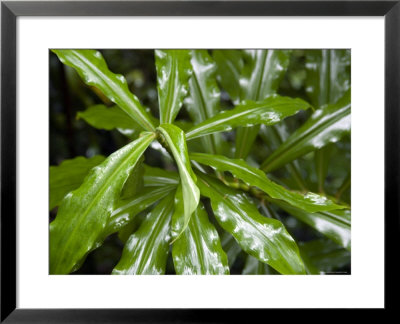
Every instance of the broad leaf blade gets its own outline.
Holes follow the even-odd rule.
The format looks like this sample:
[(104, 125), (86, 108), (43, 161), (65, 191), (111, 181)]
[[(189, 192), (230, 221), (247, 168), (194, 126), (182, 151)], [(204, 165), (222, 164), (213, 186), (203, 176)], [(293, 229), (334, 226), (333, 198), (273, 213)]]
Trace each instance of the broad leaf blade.
[(300, 99), (295, 99), (287, 97), (276, 96), (272, 96), (260, 102), (247, 101), (237, 106), (231, 110), (222, 112), (207, 120), (197, 125), (187, 132), (186, 136), (188, 140), (198, 137), (218, 132), (229, 131), (236, 127), (243, 126), (260, 125), (258, 124), (272, 125), (277, 123), (285, 118), (293, 115), (302, 110), (308, 109), (311, 105)]
[[(189, 81), (190, 91), (190, 95), (186, 98), (185, 103), (188, 112), (192, 120), (197, 124), (209, 119), (218, 113), (220, 109), (220, 92), (216, 80), (216, 64), (209, 55), (206, 50), (193, 50), (191, 62), (193, 69), (193, 73)], [(202, 137), (201, 139), (207, 152), (214, 154), (220, 152), (221, 139), (220, 134), (214, 134)]]
[(229, 274), (229, 268), (226, 254), (222, 249), (218, 234), (213, 225), (209, 222), (207, 213), (201, 203), (199, 205), (191, 218), (188, 226), (181, 236), (173, 245), (172, 253), (175, 269), (177, 274), (192, 275), (196, 274), (203, 275)]
[(308, 120), (297, 130), (276, 150), (263, 162), (260, 168), (267, 172), (271, 172), (305, 154), (325, 146), (330, 143), (334, 143), (340, 140), (346, 134), (350, 133), (351, 121), (351, 114), (350, 91), (336, 104), (327, 106), (314, 112)]
[(222, 185), (219, 181), (207, 176), (198, 174), (199, 180), (198, 182), (202, 195), (210, 198), (213, 211), (218, 222), (225, 230), (233, 235), (243, 250), (263, 262), (268, 264), (282, 274), (304, 274), (305, 272), (303, 263), (300, 257), (299, 251), (295, 241), (286, 230), (282, 223), (274, 219), (267, 218), (261, 215), (254, 204), (249, 200), (245, 194), (241, 192)]
[[(289, 64), (291, 50), (250, 50), (245, 52), (249, 55), (249, 63), (245, 64), (240, 81), (241, 87), (241, 100), (250, 100), (259, 101), (263, 100), (276, 92)], [(259, 130), (259, 126), (239, 128), (236, 135), (236, 145), (235, 158), (246, 158), (257, 136)]]
[(77, 157), (73, 159), (64, 161), (58, 166), (51, 166), (49, 173), (49, 185), (50, 191), (49, 208), (50, 210), (59, 205), (66, 194), (73, 190), (77, 189), (81, 185), (89, 171), (94, 167), (104, 161), (105, 157), (99, 155), (88, 159), (84, 157)]
[(249, 166), (245, 161), (238, 159), (229, 159), (223, 156), (198, 153), (191, 153), (190, 158), (200, 163), (208, 165), (220, 171), (228, 171), (247, 184), (251, 186), (257, 187), (273, 198), (285, 201), (292, 205), (311, 213), (345, 208), (344, 206), (337, 205), (330, 200), (323, 196), (310, 192), (304, 195), (297, 192), (290, 191), (268, 179), (264, 172), (254, 167)]
[(351, 250), (351, 211), (347, 209), (326, 211), (311, 213), (292, 206), (282, 201), (273, 200), (273, 203), (277, 205), (291, 215), (307, 224), (336, 243), (348, 250)]
[(178, 167), (181, 181), (183, 195), (184, 213), (181, 217), (184, 217), (184, 221), (178, 224), (183, 224), (183, 228), (177, 228), (175, 234), (179, 235), (182, 233), (189, 222), (191, 214), (196, 210), (200, 197), (200, 193), (196, 183), (197, 179), (191, 167), (186, 144), (185, 136), (184, 132), (177, 127), (171, 124), (162, 124), (158, 129), (164, 138), (170, 149), (174, 157)]
[(99, 244), (111, 214), (114, 208), (114, 204), (118, 198), (125, 183), (135, 165), (147, 147), (156, 136), (152, 133), (147, 133), (135, 141), (127, 145), (111, 155), (100, 165), (93, 169), (79, 188), (66, 196), (60, 206), (56, 218), (50, 225), (50, 274), (63, 274), (71, 272), (82, 258)]
[(131, 235), (126, 244), (123, 251), (122, 256), (119, 262), (115, 267), (112, 274), (116, 275), (161, 274), (165, 273), (167, 259), (169, 247), (169, 240), (170, 222), (173, 209), (173, 201), (174, 195), (173, 192), (168, 195), (151, 211), (135, 233)]
[(113, 102), (119, 106), (124, 111), (138, 124), (146, 130), (154, 132), (155, 128), (151, 117), (141, 105), (137, 97), (130, 92), (125, 78), (121, 75), (114, 74), (109, 70), (105, 61), (101, 53), (95, 50), (72, 50), (69, 49), (65, 50), (52, 50), (59, 58), (61, 62), (75, 69), (86, 84), (96, 87)]
[(147, 187), (143, 189), (140, 193), (133, 197), (129, 199), (125, 199), (118, 201), (115, 208), (110, 217), (110, 219), (107, 225), (106, 236), (118, 231), (132, 221), (134, 217), (140, 213), (148, 208), (159, 200), (163, 198), (173, 190), (175, 190), (176, 186), (170, 185), (166, 185), (161, 187)]
[(160, 123), (172, 123), (175, 119), (182, 105), (184, 99), (188, 91), (188, 81), (192, 71), (190, 61), (190, 50), (156, 50), (155, 53), (157, 73), (158, 92), (160, 111)]

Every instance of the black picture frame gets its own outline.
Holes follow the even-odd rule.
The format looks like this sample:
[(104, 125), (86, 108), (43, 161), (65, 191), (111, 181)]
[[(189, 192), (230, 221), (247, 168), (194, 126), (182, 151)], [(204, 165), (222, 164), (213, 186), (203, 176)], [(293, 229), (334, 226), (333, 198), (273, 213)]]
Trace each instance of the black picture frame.
[(391, 299), (390, 292), (395, 289), (398, 276), (394, 272), (391, 255), (399, 255), (396, 251), (396, 238), (399, 234), (400, 221), (399, 166), (400, 146), (399, 142), (400, 110), (400, 0), (394, 1), (146, 1), (117, 1), (85, 2), (35, 1), (23, 2), (2, 1), (1, 6), (1, 322), (12, 323), (67, 323), (156, 322), (198, 322), (205, 321), (218, 322), (236, 318), (238, 312), (253, 312), (255, 317), (268, 310), (214, 310), (212, 315), (203, 310), (145, 309), (100, 309), (95, 310), (83, 309), (16, 309), (16, 302), (16, 143), (16, 19), (20, 16), (384, 16), (385, 22), (385, 213), (385, 309), (392, 309), (395, 305), (395, 298)]

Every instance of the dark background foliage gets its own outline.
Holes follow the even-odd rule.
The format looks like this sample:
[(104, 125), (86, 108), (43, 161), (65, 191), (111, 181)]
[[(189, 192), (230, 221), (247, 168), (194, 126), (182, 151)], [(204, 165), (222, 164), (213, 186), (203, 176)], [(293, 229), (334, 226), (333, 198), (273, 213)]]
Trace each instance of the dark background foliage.
[[(129, 142), (129, 139), (116, 130), (109, 131), (96, 129), (76, 117), (78, 112), (96, 104), (113, 105), (110, 101), (98, 91), (85, 85), (74, 70), (60, 62), (56, 55), (50, 52), (49, 56), (50, 74), (50, 139), (50, 165), (59, 165), (63, 160), (80, 156), (91, 157), (98, 154), (107, 156)], [(154, 116), (158, 117), (158, 104), (154, 50), (124, 50), (108, 49), (101, 51), (111, 71), (125, 76), (130, 89), (139, 99), (144, 106), (149, 108)], [(110, 274), (121, 256), (123, 245), (118, 235), (114, 234), (106, 239), (102, 246), (89, 254), (83, 265), (75, 274)], [(331, 156), (325, 187), (326, 193), (334, 195), (350, 169), (350, 136), (338, 143), (330, 144)], [(305, 67), (305, 50), (293, 50), (288, 70), (278, 89), (278, 94), (309, 100), (305, 90), (305, 81), (307, 73)], [(300, 244), (322, 237), (319, 233), (281, 210), (276, 210), (288, 230)], [(311, 152), (298, 160), (303, 178), (310, 190), (318, 192), (317, 177), (313, 161), (314, 157)], [(150, 148), (145, 153), (146, 164), (171, 169), (175, 168), (172, 162), (162, 158), (158, 151)], [(336, 272), (350, 273), (350, 253), (338, 253), (333, 250), (330, 258), (335, 258)], [(310, 116), (310, 111), (306, 111), (284, 120), (291, 132), (296, 129)], [(252, 158), (262, 162), (268, 153), (262, 140), (258, 138), (251, 152)], [(242, 251), (231, 268), (231, 274), (241, 274), (244, 266), (246, 254)], [(221, 88), (221, 109), (230, 109), (233, 105), (228, 95)], [(272, 174), (279, 178), (286, 178), (285, 169), (279, 169)], [(189, 120), (184, 108), (180, 110), (177, 120)], [(342, 201), (350, 204), (350, 189), (342, 194)], [(174, 273), (172, 259), (168, 257), (167, 274)], [(55, 217), (56, 208), (50, 212), (50, 221)], [(231, 143), (233, 139), (227, 134), (225, 139)], [(214, 220), (210, 219), (218, 229), (218, 225)], [(322, 257), (320, 262), (325, 262)]]

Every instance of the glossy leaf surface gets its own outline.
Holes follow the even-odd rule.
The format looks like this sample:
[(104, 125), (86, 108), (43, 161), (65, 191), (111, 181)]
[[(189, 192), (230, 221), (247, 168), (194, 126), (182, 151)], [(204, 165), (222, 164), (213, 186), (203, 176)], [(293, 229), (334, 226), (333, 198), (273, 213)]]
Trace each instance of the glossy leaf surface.
[(52, 51), (60, 58), (61, 62), (75, 69), (86, 84), (97, 88), (109, 99), (116, 104), (136, 122), (147, 131), (155, 131), (155, 126), (152, 121), (151, 117), (141, 105), (137, 97), (130, 92), (126, 80), (123, 76), (112, 73), (109, 69), (103, 57), (99, 51), (93, 50), (72, 50), (68, 49), (64, 50), (61, 49)]
[(210, 199), (214, 214), (222, 228), (232, 234), (244, 251), (261, 261), (268, 264), (283, 274), (304, 274), (305, 272), (303, 263), (300, 257), (299, 251), (295, 241), (286, 230), (282, 223), (274, 219), (267, 218), (261, 215), (254, 204), (248, 198), (244, 193), (225, 186), (219, 181), (207, 176), (198, 174), (199, 179), (198, 183), (202, 194)]
[(188, 92), (188, 81), (192, 71), (190, 60), (190, 50), (156, 50), (155, 52), (157, 75), (158, 92), (160, 112), (160, 123), (172, 123), (175, 119), (183, 103), (183, 101)]
[(237, 106), (231, 110), (222, 112), (207, 120), (197, 125), (187, 132), (186, 136), (188, 140), (201, 136), (214, 133), (233, 130), (231, 129), (241, 126), (249, 126), (261, 124), (270, 125), (275, 124), (287, 117), (291, 116), (302, 110), (308, 109), (311, 105), (300, 99), (295, 99), (287, 97), (276, 96), (272, 96), (260, 102), (247, 101)]
[(281, 201), (274, 200), (273, 203), (277, 205), (291, 215), (305, 223), (343, 247), (350, 251), (351, 247), (351, 211), (347, 209), (326, 211), (320, 212), (310, 213), (295, 207), (289, 205)]
[(217, 232), (213, 225), (209, 222), (207, 213), (204, 208), (204, 206), (200, 203), (190, 219), (188, 227), (178, 239), (174, 242), (172, 252), (175, 269), (177, 274), (192, 275), (198, 274), (203, 275), (229, 274), (229, 270), (227, 257), (221, 246), (220, 240)]
[(230, 159), (223, 156), (197, 153), (191, 153), (190, 158), (200, 163), (208, 165), (220, 171), (228, 171), (247, 184), (251, 186), (257, 187), (269, 195), (270, 197), (288, 202), (292, 205), (311, 213), (319, 211), (323, 211), (344, 208), (344, 206), (337, 205), (330, 200), (323, 196), (310, 192), (304, 195), (287, 189), (279, 185), (268, 179), (264, 172), (254, 167), (249, 166), (246, 162), (240, 159)]
[[(220, 92), (216, 79), (216, 64), (209, 55), (206, 50), (193, 50), (191, 62), (193, 69), (193, 73), (189, 81), (190, 91), (190, 95), (186, 98), (185, 103), (188, 112), (192, 120), (197, 124), (205, 121), (217, 114), (219, 112)], [(211, 135), (202, 137), (201, 139), (207, 152), (212, 153), (217, 153), (220, 151), (221, 139), (220, 134), (213, 134)]]
[(165, 273), (167, 259), (169, 247), (169, 239), (170, 223), (173, 207), (174, 191), (168, 195), (151, 211), (135, 233), (131, 235), (124, 247), (124, 249), (120, 260), (113, 270), (112, 274), (117, 275), (132, 275), (145, 274), (152, 275)]
[(180, 176), (182, 188), (182, 196), (184, 208), (184, 212), (182, 216), (184, 220), (183, 222), (179, 222), (175, 223), (184, 225), (180, 228), (175, 228), (174, 234), (179, 235), (184, 231), (189, 222), (191, 215), (196, 209), (200, 199), (200, 192), (196, 184), (197, 179), (191, 167), (186, 144), (185, 135), (183, 131), (177, 127), (171, 124), (162, 124), (158, 129), (168, 144), (177, 164)]
[[(244, 67), (240, 81), (241, 87), (241, 100), (251, 100), (258, 101), (263, 100), (277, 91), (279, 84), (285, 73), (289, 64), (290, 50), (247, 50), (248, 62)], [(245, 158), (249, 153), (259, 130), (258, 126), (240, 128), (237, 130), (235, 144), (236, 142), (235, 158)]]
[(65, 160), (58, 166), (50, 166), (49, 177), (49, 191), (50, 195), (49, 202), (49, 208), (50, 210), (59, 205), (66, 194), (73, 190), (77, 189), (81, 185), (89, 171), (94, 167), (103, 162), (105, 158), (102, 156), (98, 155), (88, 159), (84, 157), (78, 157), (69, 160)]
[(136, 141), (132, 142), (111, 155), (101, 164), (93, 169), (80, 187), (66, 196), (63, 200), (59, 208), (56, 219), (50, 225), (50, 274), (64, 274), (73, 271), (75, 267), (87, 253), (101, 244), (102, 235), (117, 200), (126, 181), (135, 165), (147, 147), (155, 137), (155, 133), (146, 133)]
[(133, 197), (129, 199), (123, 199), (118, 201), (115, 208), (110, 217), (107, 227), (107, 235), (111, 234), (118, 231), (123, 227), (127, 225), (136, 215), (145, 210), (152, 205), (172, 191), (176, 189), (176, 187), (172, 185), (167, 185), (160, 187), (146, 187), (139, 193)]
[(324, 108), (316, 110), (306, 122), (298, 129), (276, 150), (264, 161), (260, 168), (267, 172), (271, 172), (303, 155), (312, 151), (323, 147), (330, 143), (334, 143), (340, 140), (346, 134), (350, 133), (351, 123), (351, 115), (350, 90), (337, 104), (325, 106)]

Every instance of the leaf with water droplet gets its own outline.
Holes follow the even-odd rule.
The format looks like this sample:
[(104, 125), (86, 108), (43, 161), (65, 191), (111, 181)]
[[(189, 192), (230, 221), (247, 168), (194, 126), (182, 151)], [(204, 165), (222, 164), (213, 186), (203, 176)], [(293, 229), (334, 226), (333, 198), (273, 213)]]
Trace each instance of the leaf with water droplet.
[(202, 174), (198, 174), (198, 184), (202, 195), (210, 198), (213, 211), (216, 218), (223, 229), (232, 234), (244, 251), (261, 261), (268, 264), (282, 274), (305, 274), (304, 266), (296, 243), (280, 221), (262, 216), (258, 211), (255, 205), (243, 192), (227, 187), (217, 180), (211, 177)]
[(175, 119), (183, 103), (188, 91), (188, 81), (192, 71), (190, 60), (190, 50), (179, 50), (156, 50), (155, 53), (157, 74), (158, 94), (159, 98), (160, 118), (160, 123), (172, 123)]
[(277, 149), (261, 164), (261, 169), (267, 172), (271, 172), (307, 153), (323, 147), (330, 143), (335, 142), (351, 132), (351, 100), (350, 89), (337, 104), (326, 106), (314, 112), (308, 120), (298, 129)]
[(100, 52), (93, 50), (56, 49), (58, 50), (51, 50), (58, 56), (61, 62), (75, 69), (86, 84), (98, 88), (106, 96), (123, 110), (138, 124), (144, 129), (150, 131), (155, 131), (155, 126), (153, 120), (140, 103), (137, 97), (130, 92), (124, 77), (113, 73), (109, 70), (105, 61)]
[(309, 108), (309, 104), (301, 99), (277, 96), (271, 96), (264, 100), (257, 102), (251, 101), (245, 102), (235, 107), (231, 110), (222, 112), (207, 120), (197, 125), (187, 132), (186, 135), (187, 140), (210, 134), (232, 130), (230, 129), (249, 124), (256, 125), (262, 124), (269, 125), (273, 125), (287, 117), (291, 116), (297, 113), (301, 110), (305, 110)]
[(147, 133), (143, 136), (110, 155), (103, 163), (93, 168), (80, 187), (66, 196), (59, 207), (56, 218), (50, 225), (50, 274), (65, 274), (71, 272), (87, 253), (100, 244), (110, 216), (114, 209), (114, 205), (121, 193), (123, 187), (132, 170), (148, 146), (155, 137), (155, 133)]
[(152, 275), (165, 273), (167, 259), (169, 248), (169, 236), (171, 216), (173, 211), (174, 192), (171, 192), (149, 213), (136, 232), (130, 236), (124, 247), (121, 258), (111, 273), (114, 275), (132, 275), (145, 274)]
[(227, 258), (225, 253), (222, 249), (219, 237), (217, 232), (213, 225), (209, 222), (207, 213), (204, 208), (201, 202), (190, 219), (189, 225), (179, 238), (173, 243), (172, 253), (175, 269), (177, 274), (192, 275), (198, 274), (205, 275), (229, 274), (229, 270)]
[(320, 211), (325, 211), (345, 208), (345, 206), (338, 205), (328, 199), (324, 196), (310, 192), (303, 194), (289, 190), (268, 179), (264, 172), (254, 167), (250, 166), (244, 161), (240, 159), (230, 159), (223, 156), (199, 153), (194, 153), (190, 154), (190, 159), (191, 159), (203, 164), (208, 165), (222, 172), (227, 171), (231, 173), (236, 177), (243, 181), (250, 186), (257, 187), (273, 198), (282, 200), (294, 206), (312, 213)]
[(65, 160), (58, 166), (50, 166), (49, 175), (49, 192), (50, 196), (49, 203), (49, 208), (51, 211), (54, 207), (59, 205), (66, 194), (76, 189), (81, 185), (89, 171), (94, 167), (104, 161), (105, 157), (98, 155), (88, 159), (81, 156), (69, 160)]

